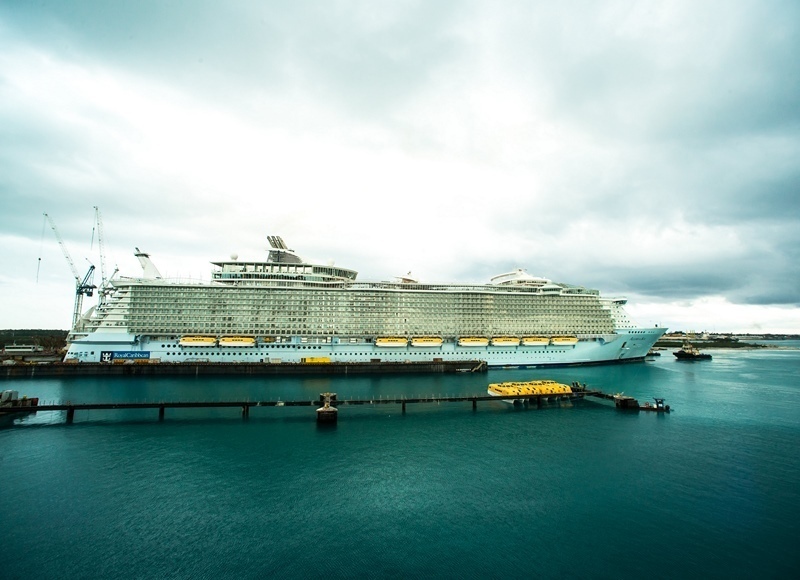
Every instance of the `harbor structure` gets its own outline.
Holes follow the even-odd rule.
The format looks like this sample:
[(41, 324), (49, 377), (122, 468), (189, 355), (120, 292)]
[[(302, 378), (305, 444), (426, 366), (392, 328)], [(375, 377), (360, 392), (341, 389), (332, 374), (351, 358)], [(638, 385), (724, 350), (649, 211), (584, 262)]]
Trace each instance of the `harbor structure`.
[[(493, 391), (490, 385), (489, 395), (444, 395), (340, 399), (336, 393), (322, 392), (317, 400), (280, 400), (180, 401), (116, 402), (75, 403), (71, 401), (65, 402), (40, 402), (39, 397), (0, 404), (0, 416), (11, 417), (23, 414), (54, 411), (66, 412), (66, 423), (73, 423), (76, 411), (158, 409), (158, 421), (164, 421), (166, 409), (239, 408), (243, 419), (250, 419), (251, 409), (273, 407), (316, 407), (316, 419), (318, 423), (337, 423), (339, 406), (400, 405), (404, 415), (408, 404), (471, 403), (473, 412), (478, 409), (478, 402), (498, 401), (501, 394)], [(564, 385), (565, 389), (557, 392), (542, 392), (535, 390), (524, 393), (515, 393), (514, 405), (543, 407), (543, 402), (582, 399), (589, 397), (614, 401), (616, 408), (628, 411), (654, 411), (660, 413), (670, 413), (670, 406), (665, 404), (663, 398), (655, 398), (655, 404), (640, 405), (633, 397), (606, 394), (598, 390), (586, 388), (585, 384), (573, 382), (571, 388)], [(4, 399), (12, 391), (4, 391)]]

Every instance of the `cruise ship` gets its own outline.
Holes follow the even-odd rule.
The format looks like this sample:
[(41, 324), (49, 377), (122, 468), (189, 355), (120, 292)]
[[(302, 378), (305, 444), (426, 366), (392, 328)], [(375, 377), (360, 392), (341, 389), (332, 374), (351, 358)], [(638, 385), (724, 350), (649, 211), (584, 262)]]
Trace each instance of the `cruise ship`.
[(147, 253), (135, 251), (144, 273), (138, 278), (115, 278), (101, 294), (102, 301), (82, 316), (69, 335), (65, 362), (245, 362), (250, 363), (455, 361), (482, 360), (490, 367), (532, 367), (595, 364), (642, 360), (666, 328), (643, 328), (634, 324), (624, 310), (625, 298), (603, 298), (598, 291), (530, 275), (521, 269), (499, 275), (484, 284), (424, 284), (407, 276), (381, 282), (357, 282), (357, 271), (304, 261), (277, 236), (268, 236), (270, 247), (266, 261), (212, 261), (211, 281), (193, 283), (163, 278)]

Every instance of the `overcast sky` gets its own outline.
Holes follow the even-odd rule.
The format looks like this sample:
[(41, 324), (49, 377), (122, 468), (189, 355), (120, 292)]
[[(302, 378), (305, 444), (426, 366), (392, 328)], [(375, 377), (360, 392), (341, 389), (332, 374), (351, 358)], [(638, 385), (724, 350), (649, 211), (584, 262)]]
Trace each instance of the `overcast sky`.
[(94, 225), (94, 206), (101, 208), (107, 270), (134, 277), (142, 271), (132, 254), (135, 246), (149, 252), (164, 276), (208, 278), (213, 259), (265, 259), (268, 235), (280, 235), (303, 257), (355, 269), (362, 280), (385, 280), (409, 272), (421, 281), (478, 283), (516, 267), (558, 281), (599, 289), (606, 296), (628, 296), (630, 313), (638, 322), (685, 330), (800, 333), (800, 2), (794, 1), (354, 1), (4, 1), (0, 3), (0, 328), (69, 328), (74, 300), (74, 277), (42, 212), (53, 218), (81, 277), (92, 263), (101, 266)]

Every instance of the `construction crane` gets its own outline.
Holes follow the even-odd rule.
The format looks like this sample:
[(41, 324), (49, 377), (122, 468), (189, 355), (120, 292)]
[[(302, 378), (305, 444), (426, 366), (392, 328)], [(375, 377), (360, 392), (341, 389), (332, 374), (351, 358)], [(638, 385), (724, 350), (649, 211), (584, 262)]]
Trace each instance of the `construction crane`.
[(94, 206), (95, 212), (95, 227), (93, 230), (92, 242), (94, 238), (94, 230), (96, 227), (99, 252), (100, 262), (101, 283), (99, 289), (99, 300), (102, 305), (106, 297), (109, 292), (108, 286), (110, 281), (118, 271), (117, 267), (109, 277), (106, 276), (105, 255), (102, 217), (98, 206)]
[(96, 287), (92, 282), (95, 265), (90, 265), (89, 269), (85, 276), (81, 278), (74, 263), (52, 218), (46, 212), (43, 215), (49, 223), (55, 235), (65, 257), (75, 278), (76, 284), (76, 296), (74, 306), (72, 325), (72, 330), (76, 329), (81, 314), (84, 295), (91, 297)]

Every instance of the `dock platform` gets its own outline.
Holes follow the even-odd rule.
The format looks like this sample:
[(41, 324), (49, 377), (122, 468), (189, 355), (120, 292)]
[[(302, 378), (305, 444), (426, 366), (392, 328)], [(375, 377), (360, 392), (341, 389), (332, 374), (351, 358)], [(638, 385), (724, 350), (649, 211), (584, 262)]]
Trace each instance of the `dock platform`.
[[(106, 410), (146, 409), (158, 410), (158, 420), (164, 420), (166, 409), (211, 408), (239, 408), (243, 418), (248, 419), (252, 409), (262, 407), (308, 407), (325, 408), (321, 416), (318, 412), (317, 417), (325, 417), (325, 420), (336, 422), (338, 407), (354, 405), (400, 405), (404, 414), (408, 405), (430, 403), (471, 403), (472, 410), (477, 410), (478, 403), (487, 401), (502, 402), (502, 398), (493, 395), (439, 396), (435, 395), (415, 397), (385, 397), (362, 399), (339, 399), (335, 393), (322, 393), (318, 399), (294, 401), (275, 400), (255, 401), (244, 400), (232, 401), (177, 401), (82, 403), (63, 402), (48, 404), (35, 399), (36, 404), (29, 404), (24, 410), (25, 414), (48, 411), (66, 411), (66, 423), (73, 423), (75, 411)], [(600, 391), (586, 389), (585, 385), (573, 383), (573, 393), (556, 396), (548, 394), (515, 395), (515, 399), (522, 400), (524, 404), (542, 407), (544, 402), (552, 399), (563, 400), (571, 400), (592, 397), (615, 401), (616, 395), (609, 395)], [(670, 412), (669, 405), (663, 405), (663, 399), (657, 399), (661, 404), (661, 409), (641, 407), (636, 402), (636, 407), (615, 405), (616, 408), (627, 410), (650, 410), (664, 412)], [(7, 415), (20, 411), (16, 409), (0, 409), (0, 415)]]

